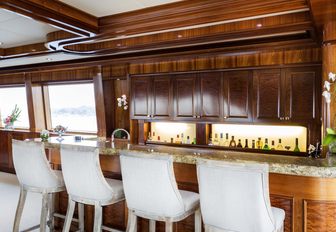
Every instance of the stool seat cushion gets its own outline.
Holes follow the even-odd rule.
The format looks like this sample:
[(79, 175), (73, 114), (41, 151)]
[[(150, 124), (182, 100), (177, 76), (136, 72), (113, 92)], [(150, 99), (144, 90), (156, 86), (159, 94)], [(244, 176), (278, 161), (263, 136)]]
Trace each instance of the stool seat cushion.
[(117, 199), (122, 198), (124, 198), (124, 194), (123, 185), (122, 181), (114, 179), (106, 178), (105, 178), (108, 184), (110, 185), (113, 190), (113, 197)]
[(275, 221), (276, 230), (278, 231), (283, 225), (283, 224), (285, 217), (285, 211), (282, 209), (274, 207), (271, 207)]
[(188, 211), (199, 207), (199, 202), (200, 198), (198, 193), (191, 192), (189, 191), (179, 190), (180, 193), (182, 198), (185, 210), (186, 211)]

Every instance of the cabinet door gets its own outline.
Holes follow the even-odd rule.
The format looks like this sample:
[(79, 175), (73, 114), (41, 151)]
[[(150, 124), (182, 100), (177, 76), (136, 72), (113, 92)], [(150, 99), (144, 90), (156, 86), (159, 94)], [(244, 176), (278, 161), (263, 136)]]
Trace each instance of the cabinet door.
[(222, 110), (221, 105), (222, 107), (222, 72), (213, 72), (211, 73), (204, 73), (200, 74), (199, 80), (200, 86), (200, 94), (199, 115), (202, 119), (217, 120), (221, 120)]
[(5, 172), (7, 167), (8, 169), (9, 163), (9, 132), (5, 131), (0, 131), (0, 169), (5, 170)]
[(282, 82), (283, 82), (280, 69), (271, 69), (269, 70), (258, 70), (254, 71), (253, 84), (254, 88), (253, 109), (253, 120), (262, 122), (263, 121), (278, 121), (284, 117), (283, 110), (282, 102), (283, 97)]
[(316, 100), (315, 102), (316, 95), (317, 79), (318, 73), (316, 69), (312, 68), (291, 68), (285, 70), (286, 82), (286, 119), (288, 120), (300, 122), (300, 121), (305, 122), (312, 120), (316, 118)]
[(150, 117), (151, 112), (150, 91), (150, 82), (151, 78), (149, 77), (135, 77), (131, 79), (131, 95), (132, 93), (131, 102), (131, 117), (134, 119), (149, 119)]
[(155, 77), (153, 78), (152, 87), (152, 118), (159, 119), (170, 119), (172, 110), (172, 91), (171, 80), (169, 76), (165, 77)]
[(252, 75), (251, 71), (234, 71), (230, 72), (225, 72), (224, 75), (224, 117), (225, 121), (252, 121), (251, 105), (252, 99)]
[(178, 119), (188, 120), (192, 119), (196, 119), (196, 116), (198, 116), (197, 107), (198, 101), (197, 103), (196, 88), (196, 81), (197, 79), (195, 74), (190, 74), (186, 75), (178, 75), (174, 77), (174, 106), (175, 118)]

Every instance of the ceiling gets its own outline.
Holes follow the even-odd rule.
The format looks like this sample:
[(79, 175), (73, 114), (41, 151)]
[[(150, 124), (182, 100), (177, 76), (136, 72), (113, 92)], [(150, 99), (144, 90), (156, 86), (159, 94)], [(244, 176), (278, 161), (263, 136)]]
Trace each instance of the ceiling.
[(46, 34), (50, 32), (58, 30), (58, 29), (51, 26), (31, 19), (24, 16), (19, 15), (3, 9), (0, 9), (0, 42), (2, 42), (2, 45), (0, 45), (0, 48), (5, 48), (37, 43), (44, 42)]
[(140, 9), (165, 4), (181, 1), (179, 0), (98, 0), (99, 4), (97, 2), (90, 0), (59, 0), (62, 2), (67, 4), (98, 17), (101, 17), (121, 13)]

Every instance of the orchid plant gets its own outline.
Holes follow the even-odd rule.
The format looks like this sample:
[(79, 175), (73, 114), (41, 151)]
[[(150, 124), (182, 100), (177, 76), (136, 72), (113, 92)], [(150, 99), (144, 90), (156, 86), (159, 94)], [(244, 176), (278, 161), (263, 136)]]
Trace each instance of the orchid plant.
[(5, 127), (11, 124), (12, 124), (16, 121), (17, 121), (21, 113), (21, 111), (17, 105), (15, 105), (15, 107), (11, 113), (11, 114), (6, 117), (3, 121), (5, 125)]
[[(324, 89), (325, 89), (322, 94), (323, 95), (325, 99), (327, 104), (329, 104), (331, 101), (331, 92), (330, 94), (331, 87), (334, 83), (336, 79), (336, 74), (331, 72), (330, 72), (328, 76), (329, 77), (329, 81), (325, 81), (324, 84)], [(336, 93), (336, 88), (334, 88), (333, 92)]]
[(125, 111), (126, 110), (128, 109), (128, 105), (127, 98), (125, 94), (121, 95), (123, 96), (117, 98), (118, 106), (118, 107), (122, 107)]

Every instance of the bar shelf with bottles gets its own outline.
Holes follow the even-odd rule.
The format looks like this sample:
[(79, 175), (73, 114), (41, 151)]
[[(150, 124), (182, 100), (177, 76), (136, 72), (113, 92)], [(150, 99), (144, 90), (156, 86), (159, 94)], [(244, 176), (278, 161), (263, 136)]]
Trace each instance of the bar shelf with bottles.
[(300, 126), (278, 126), (256, 125), (219, 124), (208, 124), (202, 135), (206, 138), (206, 142), (198, 143), (197, 135), (199, 135), (195, 123), (182, 123), (160, 122), (152, 122), (147, 137), (146, 144), (151, 144), (182, 147), (205, 148), (259, 153), (280, 154), (300, 156), (305, 156), (307, 149), (307, 128)]

